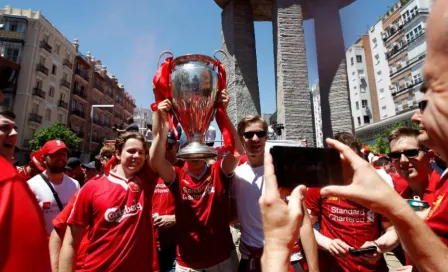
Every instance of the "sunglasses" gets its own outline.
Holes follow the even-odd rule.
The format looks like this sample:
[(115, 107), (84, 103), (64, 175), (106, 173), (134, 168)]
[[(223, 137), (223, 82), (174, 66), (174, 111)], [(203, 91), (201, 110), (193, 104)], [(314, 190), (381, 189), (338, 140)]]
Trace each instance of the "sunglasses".
[(245, 132), (243, 133), (243, 137), (247, 139), (252, 139), (255, 134), (258, 138), (262, 138), (266, 137), (266, 131), (262, 130), (263, 131), (251, 131)]
[(423, 100), (419, 102), (418, 105), (419, 110), (420, 108), (420, 110), (422, 114), (427, 106), (428, 102), (428, 101), (429, 100)]
[(403, 154), (408, 158), (416, 158), (419, 154), (420, 151), (426, 151), (423, 149), (410, 149), (402, 152), (392, 152), (388, 153), (389, 158), (394, 161), (399, 160)]

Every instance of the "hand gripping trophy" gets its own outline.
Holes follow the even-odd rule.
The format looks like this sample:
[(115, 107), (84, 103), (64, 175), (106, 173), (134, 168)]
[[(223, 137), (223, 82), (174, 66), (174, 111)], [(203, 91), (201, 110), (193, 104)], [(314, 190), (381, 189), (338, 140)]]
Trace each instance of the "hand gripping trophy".
[[(226, 77), (224, 67), (216, 56), (218, 52), (225, 54), (222, 50), (217, 50), (213, 58), (208, 56), (199, 54), (185, 55), (173, 58), (173, 54), (169, 51), (165, 51), (160, 54), (158, 62), (158, 70), (153, 79), (156, 102), (151, 107), (153, 110), (157, 110), (157, 103), (166, 98), (171, 99), (173, 107), (174, 121), (170, 118), (172, 128), (176, 127), (174, 123), (179, 122), (183, 129), (186, 135), (188, 144), (179, 151), (178, 158), (183, 159), (205, 159), (217, 157), (217, 151), (213, 148), (209, 147), (205, 145), (205, 134), (215, 114), (226, 143), (226, 135), (232, 135), (229, 126), (231, 124), (226, 120), (220, 120), (220, 111), (225, 109), (219, 109), (217, 102), (219, 92), (226, 88)], [(169, 55), (159, 67), (159, 63), (162, 55)]]

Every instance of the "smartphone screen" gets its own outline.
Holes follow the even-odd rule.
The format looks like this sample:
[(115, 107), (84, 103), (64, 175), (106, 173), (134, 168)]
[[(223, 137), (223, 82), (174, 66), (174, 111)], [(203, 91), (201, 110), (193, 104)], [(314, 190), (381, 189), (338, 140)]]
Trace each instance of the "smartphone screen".
[(339, 152), (333, 149), (325, 148), (296, 147), (292, 146), (273, 146), (270, 150), (272, 157), (278, 184), (279, 187), (288, 188), (293, 188), (301, 184), (313, 188), (320, 188), (329, 185), (343, 185), (343, 178)]

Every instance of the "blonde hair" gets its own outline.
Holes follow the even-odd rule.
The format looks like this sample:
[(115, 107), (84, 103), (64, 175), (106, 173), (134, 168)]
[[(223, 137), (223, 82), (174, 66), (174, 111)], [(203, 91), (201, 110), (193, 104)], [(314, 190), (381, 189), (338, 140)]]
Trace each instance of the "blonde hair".
[(240, 120), (237, 126), (237, 131), (239, 136), (242, 137), (243, 134), (245, 129), (249, 124), (256, 123), (260, 123), (263, 125), (263, 129), (266, 133), (268, 130), (268, 126), (267, 122), (258, 115), (250, 115), (245, 117)]

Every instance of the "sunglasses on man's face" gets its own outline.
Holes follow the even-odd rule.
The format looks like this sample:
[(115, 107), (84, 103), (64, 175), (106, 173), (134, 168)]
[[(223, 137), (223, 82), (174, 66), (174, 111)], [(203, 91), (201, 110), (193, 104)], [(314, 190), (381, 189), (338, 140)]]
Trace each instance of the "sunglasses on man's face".
[(410, 149), (400, 152), (390, 152), (388, 155), (391, 160), (395, 161), (400, 159), (403, 154), (408, 158), (416, 158), (419, 154), (420, 151), (424, 151), (424, 149)]
[(423, 100), (419, 102), (418, 105), (419, 110), (420, 108), (420, 110), (422, 114), (427, 106), (428, 102), (428, 101), (429, 100)]
[(243, 137), (247, 139), (252, 139), (256, 134), (257, 138), (262, 138), (266, 137), (266, 131), (262, 130), (263, 131), (248, 131), (243, 133)]

